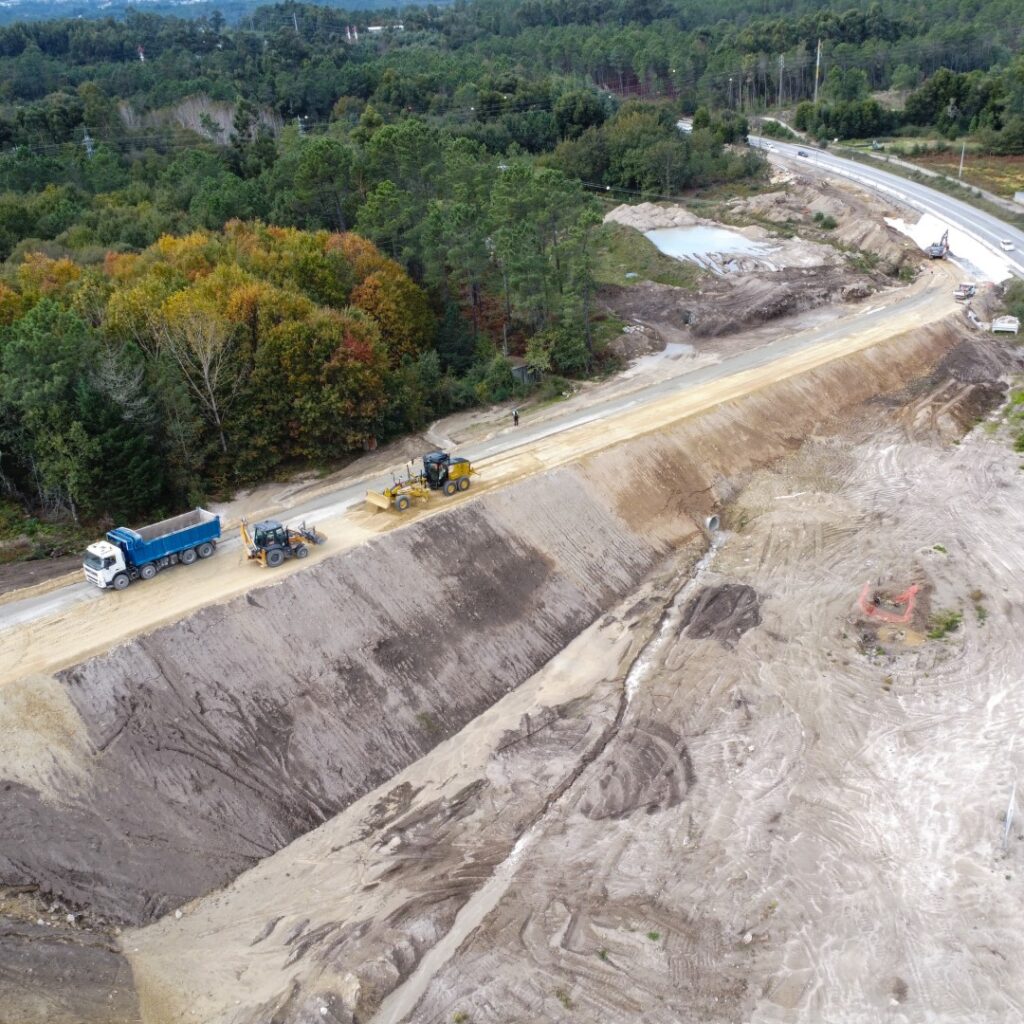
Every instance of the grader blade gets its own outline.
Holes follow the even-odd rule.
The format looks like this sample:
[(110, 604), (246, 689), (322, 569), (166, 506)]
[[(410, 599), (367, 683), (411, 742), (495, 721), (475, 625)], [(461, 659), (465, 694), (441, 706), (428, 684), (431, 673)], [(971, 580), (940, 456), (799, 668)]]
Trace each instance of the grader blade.
[(369, 507), (387, 511), (391, 505), (391, 500), (384, 493), (373, 491), (367, 491), (366, 496), (367, 507)]

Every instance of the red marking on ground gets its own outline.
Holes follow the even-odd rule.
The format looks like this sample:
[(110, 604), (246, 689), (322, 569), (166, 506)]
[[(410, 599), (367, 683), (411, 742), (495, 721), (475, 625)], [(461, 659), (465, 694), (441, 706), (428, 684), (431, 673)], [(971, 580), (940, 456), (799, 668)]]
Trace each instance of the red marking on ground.
[(869, 597), (870, 589), (870, 582), (866, 582), (859, 596), (858, 603), (861, 610), (865, 615), (892, 624), (908, 624), (913, 614), (917, 594), (920, 588), (917, 584), (911, 585), (906, 591), (894, 598), (889, 603), (896, 605), (905, 605), (905, 610), (901, 613), (884, 609), (875, 604)]

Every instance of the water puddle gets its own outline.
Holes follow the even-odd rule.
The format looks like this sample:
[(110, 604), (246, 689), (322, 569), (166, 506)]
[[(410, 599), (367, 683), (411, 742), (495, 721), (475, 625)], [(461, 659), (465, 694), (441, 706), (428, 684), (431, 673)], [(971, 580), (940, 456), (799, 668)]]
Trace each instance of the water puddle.
[(740, 233), (719, 227), (699, 225), (695, 226), (655, 229), (645, 232), (645, 236), (663, 253), (674, 258), (694, 262), (706, 268), (722, 273), (731, 269), (732, 258), (742, 256), (761, 258), (772, 252), (774, 247), (767, 243), (752, 241)]
[(629, 379), (653, 369), (666, 362), (689, 359), (696, 355), (696, 349), (690, 344), (674, 342), (668, 342), (664, 349), (640, 357), (634, 361), (628, 369), (620, 374), (622, 378)]

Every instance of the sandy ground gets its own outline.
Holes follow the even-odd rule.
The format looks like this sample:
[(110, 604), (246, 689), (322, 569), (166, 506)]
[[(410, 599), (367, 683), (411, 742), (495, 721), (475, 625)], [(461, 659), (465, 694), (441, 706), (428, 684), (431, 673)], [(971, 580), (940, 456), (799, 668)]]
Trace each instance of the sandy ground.
[[(320, 523), (330, 542), (313, 550), (305, 562), (291, 562), (270, 573), (247, 562), (241, 554), (222, 555), (179, 571), (164, 573), (145, 584), (68, 607), (56, 615), (36, 619), (0, 632), (0, 685), (29, 674), (55, 670), (105, 650), (135, 634), (151, 630), (196, 609), (266, 585), (316, 564), (324, 557), (365, 541), (370, 536), (407, 525), (420, 516), (435, 514), (442, 506), (438, 503), (404, 517), (356, 512)], [(626, 411), (610, 419), (589, 423), (549, 436), (525, 449), (516, 449), (483, 461), (473, 492), (482, 493), (528, 475), (571, 462), (627, 438), (638, 437), (709, 408), (754, 392), (774, 381), (783, 380), (949, 315), (955, 307), (945, 275), (922, 279), (910, 292), (928, 296), (928, 303), (894, 313), (891, 319), (859, 332), (854, 325), (842, 340), (790, 354), (764, 368), (742, 371), (694, 390), (683, 391)]]
[[(699, 587), (702, 596), (733, 588), (734, 629), (694, 630), (689, 600), (673, 606), (616, 739), (547, 817), (498, 907), (429, 984), (410, 1021), (441, 1023), (457, 1008), (474, 1021), (559, 1019), (567, 1008), (576, 1021), (1009, 1021), (1024, 1013), (1020, 876), (1024, 846), (1019, 817), (1004, 849), (1004, 811), (1024, 763), (1016, 740), (1024, 699), (1020, 682), (1024, 485), (1015, 453), (979, 432), (957, 448), (886, 433), (853, 447), (833, 441), (814, 442), (780, 470), (758, 475), (738, 498), (731, 521), (744, 527), (726, 538)], [(918, 581), (933, 608), (961, 611), (963, 625), (941, 641), (924, 637), (927, 617), (897, 631), (879, 631), (857, 610), (856, 595), (865, 581), (889, 596)], [(734, 594), (749, 594), (745, 611)]]
[[(1023, 657), (1024, 477), (1006, 440), (979, 428), (963, 442), (950, 441), (971, 386), (950, 391), (923, 383), (895, 403), (863, 409), (839, 436), (814, 438), (779, 466), (754, 474), (729, 507), (723, 534), (699, 564), (688, 551), (553, 659), (541, 673), (394, 780), (212, 897), (126, 939), (145, 1020), (449, 1022), (557, 1021), (892, 1022), (1011, 1020), (1024, 1013), (1020, 921), (1024, 818), (1005, 826), (1006, 805), (1022, 764), (1015, 738), (1024, 703), (1018, 672)], [(865, 582), (883, 606), (913, 582), (923, 595), (908, 624), (882, 628), (857, 606)], [(946, 609), (962, 613), (960, 626), (943, 638), (928, 639), (929, 622)]]

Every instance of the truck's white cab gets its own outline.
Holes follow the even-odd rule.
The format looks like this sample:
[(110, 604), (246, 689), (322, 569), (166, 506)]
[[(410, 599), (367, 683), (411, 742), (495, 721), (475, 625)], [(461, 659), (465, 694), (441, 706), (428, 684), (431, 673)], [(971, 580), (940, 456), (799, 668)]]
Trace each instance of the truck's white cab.
[[(101, 540), (89, 545), (83, 560), (83, 568), (86, 579), (100, 588), (113, 587), (115, 577), (126, 572), (126, 563), (124, 554), (120, 548), (105, 540)], [(127, 574), (123, 578), (127, 581)]]

